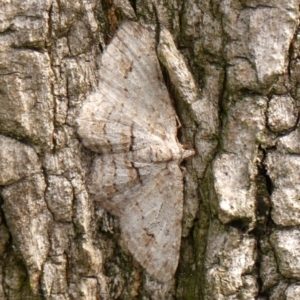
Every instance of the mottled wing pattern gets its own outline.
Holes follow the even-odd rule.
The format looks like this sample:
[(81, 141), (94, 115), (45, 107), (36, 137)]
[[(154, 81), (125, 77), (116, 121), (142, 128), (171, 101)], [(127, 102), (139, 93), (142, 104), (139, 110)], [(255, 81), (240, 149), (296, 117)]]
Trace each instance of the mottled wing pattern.
[(120, 218), (122, 236), (128, 248), (138, 262), (145, 268), (147, 272), (158, 280), (164, 282), (170, 280), (173, 276), (177, 267), (180, 247), (183, 198), (183, 185), (182, 174), (179, 167), (183, 149), (176, 139), (177, 130), (176, 115), (162, 77), (155, 50), (155, 32), (133, 22), (126, 22), (120, 28), (102, 57), (101, 75), (97, 91), (90, 96), (84, 104), (78, 120), (78, 132), (85, 146), (101, 154), (95, 158), (88, 183), (89, 191), (94, 199), (100, 201), (107, 210)]
[[(135, 168), (134, 165), (128, 158), (126, 153), (119, 153), (121, 154), (109, 155), (104, 155), (96, 157), (94, 160), (89, 183), (89, 191), (93, 198), (102, 202), (104, 207), (117, 216), (121, 216), (124, 212), (125, 206), (127, 205), (130, 198), (136, 199), (143, 194), (143, 189), (142, 185), (145, 176), (153, 176), (163, 168), (162, 164), (156, 164), (156, 169), (153, 171), (153, 164), (149, 163)], [(146, 174), (148, 175), (142, 175), (142, 173)]]
[(181, 238), (182, 203), (183, 198), (182, 177), (182, 173), (177, 162), (149, 164), (144, 164), (134, 168), (130, 164), (124, 157), (115, 157), (118, 155), (105, 155), (95, 159), (89, 190), (96, 198), (100, 199), (106, 209), (120, 218), (122, 234), (128, 248), (133, 254), (135, 258), (148, 272), (160, 281), (166, 281), (171, 279), (176, 270), (179, 256), (179, 250)]
[(169, 95), (164, 83), (155, 50), (155, 32), (144, 28), (139, 24), (132, 22), (126, 22), (120, 28), (111, 43), (102, 57), (102, 65), (100, 71), (100, 80), (98, 90), (90, 96), (83, 108), (79, 118), (79, 125), (78, 132), (82, 139), (85, 146), (99, 153), (117, 153), (142, 148), (151, 144), (161, 144), (166, 141), (170, 141), (176, 145), (176, 136), (177, 132), (176, 121), (176, 115), (171, 103)]
[(143, 182), (143, 195), (133, 201), (126, 207), (125, 212), (120, 218), (122, 231), (128, 248), (140, 264), (153, 276), (160, 281), (165, 282), (172, 278), (177, 268), (181, 238), (183, 204), (182, 173), (176, 162), (171, 162), (167, 164), (163, 164), (164, 168), (157, 172), (155, 177), (151, 177)]

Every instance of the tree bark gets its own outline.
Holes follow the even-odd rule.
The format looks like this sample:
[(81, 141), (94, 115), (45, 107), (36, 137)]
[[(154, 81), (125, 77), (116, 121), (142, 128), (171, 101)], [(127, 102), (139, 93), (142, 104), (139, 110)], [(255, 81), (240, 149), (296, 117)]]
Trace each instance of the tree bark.
[[(299, 0), (191, 0), (187, 1), (171, 0), (82, 0), (12, 1), (3, 0), (0, 4), (0, 285), (0, 299), (14, 300), (37, 299), (198, 299), (205, 300), (250, 299), (293, 300), (300, 299), (300, 210), (299, 199), (300, 133), (298, 124), (300, 81)], [(101, 145), (96, 147), (98, 128), (81, 135), (80, 118), (91, 96), (98, 92), (104, 80), (119, 81), (105, 69), (104, 55), (125, 22), (133, 22), (141, 32), (141, 38), (149, 33), (149, 44), (155, 46), (150, 52), (158, 68), (157, 86), (167, 87), (170, 100), (166, 107), (173, 113), (174, 108), (181, 126), (178, 130), (178, 142), (164, 150), (183, 145), (178, 160), (172, 156), (171, 162), (176, 162), (165, 177), (147, 177), (147, 182), (152, 183), (174, 203), (168, 212), (173, 216), (178, 213), (181, 230), (175, 230), (168, 219), (162, 220), (174, 234), (174, 241), (181, 240), (180, 255), (175, 253), (172, 262), (177, 272), (170, 271), (171, 280), (163, 266), (152, 267), (128, 245), (134, 233), (125, 234), (128, 226), (119, 207), (111, 207), (92, 195), (90, 184), (96, 160), (105, 156)], [(144, 61), (144, 71), (150, 58), (135, 56), (123, 77)], [(136, 55), (139, 38), (127, 43), (134, 46), (129, 52)], [(106, 176), (109, 169), (101, 167), (98, 176)], [(153, 99), (154, 112), (164, 110)], [(141, 245), (142, 253), (148, 253), (149, 245)], [(156, 199), (157, 195), (146, 195), (145, 201)], [(95, 113), (97, 122), (97, 102), (89, 114)], [(149, 94), (151, 94), (150, 73), (141, 74), (149, 78)], [(119, 163), (120, 153), (111, 152)], [(183, 179), (177, 166), (181, 160)], [(162, 252), (157, 259), (169, 258)], [(110, 61), (119, 65), (116, 55)], [(134, 223), (134, 212), (127, 220)], [(173, 192), (165, 193), (169, 183)], [(148, 237), (156, 239), (156, 235), (150, 232)], [(126, 117), (119, 108), (121, 120)], [(171, 181), (180, 178), (176, 185)]]

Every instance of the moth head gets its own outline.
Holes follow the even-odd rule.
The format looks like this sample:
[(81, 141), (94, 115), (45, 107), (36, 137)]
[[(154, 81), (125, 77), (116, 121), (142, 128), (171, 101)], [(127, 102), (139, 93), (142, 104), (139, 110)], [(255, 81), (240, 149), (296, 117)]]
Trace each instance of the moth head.
[(181, 161), (185, 160), (189, 160), (191, 157), (195, 155), (195, 151), (192, 146), (191, 144), (183, 144), (182, 146), (181, 144), (182, 152)]

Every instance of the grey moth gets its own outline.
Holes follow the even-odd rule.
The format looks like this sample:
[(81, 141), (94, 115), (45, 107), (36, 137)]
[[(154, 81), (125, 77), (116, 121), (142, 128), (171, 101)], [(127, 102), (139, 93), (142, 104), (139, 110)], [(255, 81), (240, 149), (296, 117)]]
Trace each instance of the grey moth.
[(94, 161), (88, 183), (89, 192), (93, 199), (100, 201), (105, 209), (120, 219), (121, 234), (130, 252), (145, 270), (158, 281), (165, 282), (173, 278), (178, 264), (181, 236), (183, 205), (183, 176), (179, 165), (183, 159), (192, 155), (194, 150), (187, 150), (177, 141), (177, 117), (165, 84), (156, 54), (155, 32), (150, 28), (146, 28), (134, 22), (125, 22), (120, 27), (101, 58), (100, 80), (97, 89), (84, 102), (77, 120), (77, 130), (84, 146), (98, 153)]

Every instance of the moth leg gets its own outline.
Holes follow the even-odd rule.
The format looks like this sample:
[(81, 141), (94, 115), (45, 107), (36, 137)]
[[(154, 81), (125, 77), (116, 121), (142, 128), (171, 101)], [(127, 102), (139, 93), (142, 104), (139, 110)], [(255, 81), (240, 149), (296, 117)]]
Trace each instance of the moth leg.
[(176, 117), (177, 129), (180, 129), (182, 126), (179, 118), (176, 114)]
[(180, 165), (180, 167), (183, 177), (186, 175), (187, 171), (186, 167)]

